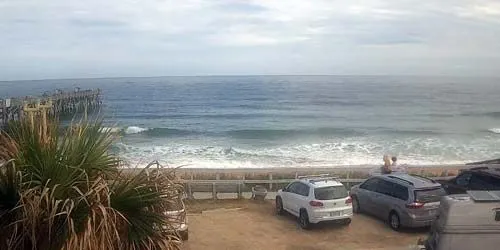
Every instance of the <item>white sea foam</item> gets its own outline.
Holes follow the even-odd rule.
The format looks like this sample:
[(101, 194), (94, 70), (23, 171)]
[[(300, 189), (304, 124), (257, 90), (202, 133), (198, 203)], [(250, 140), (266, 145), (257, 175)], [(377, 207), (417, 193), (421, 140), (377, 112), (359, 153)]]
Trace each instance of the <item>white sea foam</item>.
[(121, 130), (121, 128), (117, 127), (103, 127), (101, 130), (101, 131), (113, 133), (119, 133)]
[(150, 129), (146, 128), (144, 128), (136, 126), (130, 126), (128, 127), (124, 130), (125, 134), (136, 134), (144, 132)]
[(418, 139), (387, 142), (359, 138), (340, 142), (328, 142), (305, 144), (284, 145), (273, 147), (226, 147), (221, 144), (207, 145), (203, 143), (183, 142), (168, 142), (164, 144), (154, 145), (121, 144), (118, 148), (120, 156), (133, 166), (140, 166), (154, 160), (173, 166), (185, 165), (198, 168), (251, 168), (274, 167), (309, 167), (364, 166), (368, 167), (382, 164), (382, 158), (383, 154), (397, 155), (401, 164), (417, 165), (460, 164), (495, 157), (483, 148), (500, 145), (500, 141), (484, 140), (474, 140), (466, 144), (450, 141), (445, 141), (437, 139)]
[(500, 134), (500, 128), (490, 128), (492, 129), (488, 129), (488, 131), (496, 134)]

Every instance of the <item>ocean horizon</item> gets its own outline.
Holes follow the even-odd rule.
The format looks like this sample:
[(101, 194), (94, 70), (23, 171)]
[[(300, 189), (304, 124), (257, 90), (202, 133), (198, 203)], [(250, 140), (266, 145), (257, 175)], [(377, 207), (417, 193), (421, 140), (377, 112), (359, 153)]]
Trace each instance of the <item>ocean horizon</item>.
[(183, 166), (200, 168), (324, 167), (347, 166), (369, 166), (380, 165), (384, 154), (398, 156), (400, 164), (418, 165), (457, 164), (500, 158), (500, 78), (482, 77), (367, 76), (274, 76), (219, 76), (133, 77), (14, 81), (0, 81), (0, 98), (42, 94), (47, 91), (63, 90), (99, 88), (103, 91), (103, 107), (101, 114), (107, 127), (120, 131), (121, 137), (112, 150), (132, 166), (142, 166), (154, 160), (170, 166)]

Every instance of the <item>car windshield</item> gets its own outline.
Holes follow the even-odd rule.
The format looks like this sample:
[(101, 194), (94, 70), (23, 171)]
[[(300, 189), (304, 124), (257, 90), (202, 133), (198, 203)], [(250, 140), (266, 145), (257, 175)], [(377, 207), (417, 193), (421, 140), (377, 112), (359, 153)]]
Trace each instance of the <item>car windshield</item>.
[(180, 200), (172, 200), (174, 201), (169, 201), (167, 204), (167, 211), (178, 211), (183, 209), (182, 201)]
[(440, 201), (441, 196), (446, 195), (445, 189), (441, 188), (434, 188), (432, 189), (416, 190), (415, 193), (415, 201), (420, 202), (435, 202)]
[(344, 198), (348, 196), (347, 189), (343, 186), (328, 186), (330, 187), (326, 187), (316, 188), (314, 190), (315, 198), (318, 200), (331, 200)]
[(485, 174), (475, 174), (471, 176), (470, 181), (470, 185), (471, 189), (476, 190), (500, 190), (500, 179), (494, 176), (492, 176)]

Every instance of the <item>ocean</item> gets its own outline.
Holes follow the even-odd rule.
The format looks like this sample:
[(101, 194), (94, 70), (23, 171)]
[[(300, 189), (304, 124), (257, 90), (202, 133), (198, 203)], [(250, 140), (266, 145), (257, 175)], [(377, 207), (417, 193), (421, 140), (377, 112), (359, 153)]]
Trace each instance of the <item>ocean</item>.
[(398, 156), (400, 164), (418, 165), (457, 164), (500, 157), (500, 78), (388, 76), (201, 76), (188, 77), (115, 78), (0, 82), (0, 98), (40, 94), (57, 89), (70, 90), (76, 88), (102, 88), (104, 105), (101, 115), (108, 127), (119, 129), (122, 135), (113, 148), (130, 166), (142, 166), (153, 160), (158, 160), (165, 165), (207, 168), (369, 166), (382, 164), (382, 156), (386, 154)]

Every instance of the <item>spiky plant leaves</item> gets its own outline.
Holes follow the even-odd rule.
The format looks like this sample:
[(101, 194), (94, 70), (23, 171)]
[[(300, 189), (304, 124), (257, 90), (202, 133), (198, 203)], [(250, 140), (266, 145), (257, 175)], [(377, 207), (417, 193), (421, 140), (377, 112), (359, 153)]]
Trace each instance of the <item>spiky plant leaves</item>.
[[(151, 164), (138, 173), (133, 175), (128, 175), (123, 173), (111, 183), (111, 207), (122, 215), (127, 224), (126, 230), (122, 231), (129, 240), (128, 246), (123, 246), (127, 249), (141, 249), (146, 246), (149, 249), (169, 249), (169, 242), (174, 242), (178, 245), (173, 248), (180, 246), (178, 237), (172, 237), (166, 233), (172, 231), (171, 224), (179, 221), (173, 221), (165, 212), (168, 208), (169, 200), (177, 201), (182, 193), (183, 186), (173, 182), (165, 175), (156, 170), (150, 175), (149, 171)], [(170, 236), (170, 238), (165, 237)]]
[(136, 175), (127, 175), (118, 170), (119, 160), (107, 153), (114, 139), (111, 131), (103, 130), (100, 122), (83, 122), (72, 126), (63, 133), (58, 133), (59, 129), (51, 122), (46, 129), (38, 123), (21, 122), (10, 126), (9, 134), (0, 133), (0, 217), (0, 225), (3, 231), (0, 235), (0, 249), (176, 249), (180, 246), (178, 239), (174, 236), (164, 234), (161, 229), (171, 227), (172, 221), (162, 212), (169, 199), (177, 199), (183, 187), (171, 181), (168, 175), (161, 175), (159, 170), (152, 176), (144, 169)]
[(109, 154), (108, 152), (115, 138), (112, 132), (108, 130), (103, 130), (102, 122), (96, 122), (94, 123), (81, 123), (68, 130), (66, 136), (63, 136), (59, 147), (62, 160), (69, 166), (73, 166), (84, 171), (90, 178), (94, 178), (96, 174), (109, 174), (117, 171), (117, 169), (119, 162), (117, 158)]
[[(20, 202), (21, 198), (20, 189), (21, 181), (21, 177), (17, 171), (12, 159), (10, 161), (0, 164), (0, 227), (5, 230), (9, 228), (12, 224), (16, 225), (16, 223), (19, 219), (17, 215), (14, 211)], [(15, 228), (14, 226), (13, 230), (6, 230), (7, 232), (11, 231), (11, 235), (0, 234), (0, 249), (6, 249), (9, 247), (8, 242), (16, 241), (20, 231), (23, 228)]]
[(20, 194), (18, 193), (21, 181), (19, 174), (16, 169), (12, 159), (10, 161), (0, 164), (0, 216), (5, 212), (10, 210), (14, 208), (18, 203), (20, 199)]

